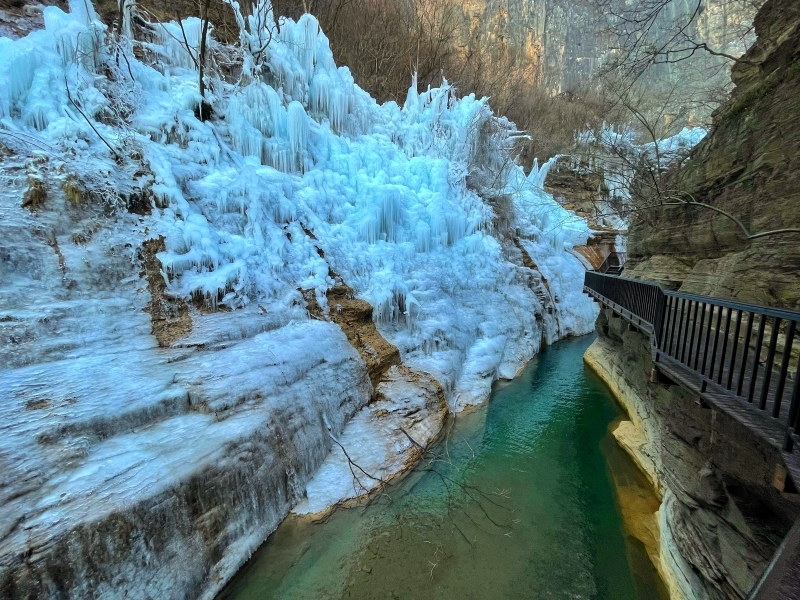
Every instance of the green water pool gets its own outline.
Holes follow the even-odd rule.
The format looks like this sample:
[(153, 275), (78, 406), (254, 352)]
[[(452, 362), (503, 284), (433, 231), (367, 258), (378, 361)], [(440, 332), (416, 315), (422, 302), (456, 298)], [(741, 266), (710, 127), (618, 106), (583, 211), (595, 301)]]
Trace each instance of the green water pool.
[(609, 426), (621, 413), (606, 388), (584, 365), (581, 357), (593, 338), (589, 336), (560, 342), (539, 354), (516, 380), (497, 384), (488, 404), (457, 415), (452, 430), (409, 475), (363, 506), (336, 512), (322, 524), (290, 516), (235, 577), (220, 597), (239, 600), (266, 599), (545, 599), (662, 600), (668, 597), (641, 544), (625, 531), (613, 481), (640, 482), (643, 477), (610, 437)]

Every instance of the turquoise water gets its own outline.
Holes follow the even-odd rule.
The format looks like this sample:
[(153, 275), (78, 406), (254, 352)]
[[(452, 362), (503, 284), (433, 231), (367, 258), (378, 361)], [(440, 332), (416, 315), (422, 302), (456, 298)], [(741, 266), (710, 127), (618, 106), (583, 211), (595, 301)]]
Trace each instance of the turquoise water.
[(625, 455), (610, 442), (608, 427), (621, 414), (604, 385), (584, 367), (582, 356), (592, 337), (562, 341), (539, 354), (517, 379), (497, 385), (488, 404), (458, 415), (450, 432), (413, 472), (365, 506), (336, 512), (323, 524), (295, 518), (287, 519), (237, 575), (221, 596), (227, 599), (462, 599), (526, 599), (660, 600), (667, 597), (641, 545), (624, 532), (612, 478), (641, 477)]

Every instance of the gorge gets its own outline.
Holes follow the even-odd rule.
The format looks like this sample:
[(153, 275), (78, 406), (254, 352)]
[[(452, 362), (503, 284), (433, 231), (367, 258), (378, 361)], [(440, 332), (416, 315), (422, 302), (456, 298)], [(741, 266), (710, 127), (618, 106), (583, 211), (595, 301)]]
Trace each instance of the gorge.
[[(42, 27), (0, 38), (0, 416), (0, 596), (12, 598), (214, 598), (273, 532), (277, 532), (222, 596), (234, 595), (248, 575), (263, 569), (298, 597), (321, 597), (308, 586), (335, 579), (334, 597), (420, 593), (435, 583), (440, 597), (501, 594), (505, 596), (570, 593), (596, 598), (745, 598), (799, 512), (790, 474), (774, 470), (781, 454), (742, 433), (738, 441), (762, 461), (723, 460), (743, 448), (718, 446), (718, 432), (736, 427), (673, 385), (653, 381), (649, 340), (583, 294), (584, 275), (625, 233), (588, 218), (544, 189), (556, 158), (523, 170), (517, 155), (520, 132), (485, 99), (450, 85), (422, 86), (414, 75), (402, 100), (379, 103), (338, 62), (314, 15), (279, 20), (266, 1), (247, 9), (229, 3), (236, 33), (226, 42), (208, 17), (158, 21), (143, 4), (125, 3), (105, 23), (89, 2), (75, 0), (18, 14)], [(800, 15), (790, 0), (768, 0), (756, 18), (757, 42), (733, 68), (735, 91), (687, 162), (669, 172), (688, 195), (737, 216), (751, 234), (797, 225), (795, 172)], [(796, 235), (742, 240), (734, 223), (696, 207), (664, 208), (632, 217), (625, 275), (689, 291), (797, 310)], [(580, 3), (464, 3), (460, 47), (517, 48), (557, 93), (590, 76), (608, 53)], [(742, 24), (720, 4), (712, 5), (700, 21), (710, 39), (726, 39), (726, 23)], [(323, 565), (318, 573), (276, 575), (271, 561), (300, 561), (311, 546)], [(579, 358), (591, 341), (585, 360), (620, 402), (627, 420)], [(414, 586), (390, 576), (392, 564), (407, 565)], [(585, 176), (574, 187), (589, 197), (597, 180)], [(310, 521), (330, 518), (315, 544)], [(608, 426), (635, 466), (606, 435)], [(4, 24), (17, 14), (14, 5), (0, 15)], [(447, 473), (431, 473), (435, 462), (446, 462)]]
[[(732, 71), (736, 87), (729, 101), (715, 113), (713, 128), (680, 170), (672, 174), (676, 186), (696, 204), (658, 207), (638, 216), (631, 225), (626, 276), (660, 282), (666, 288), (729, 300), (797, 310), (798, 271), (794, 260), (800, 223), (794, 210), (798, 189), (793, 173), (798, 88), (797, 63), (800, 40), (800, 9), (792, 2), (769, 0), (754, 21), (758, 39)], [(650, 337), (606, 308), (597, 320), (598, 340), (587, 350), (586, 361), (609, 385), (632, 419), (614, 433), (663, 492), (660, 521), (662, 562), (675, 574), (671, 586), (681, 598), (741, 598), (748, 597), (800, 512), (792, 454), (786, 452), (782, 431), (776, 441), (743, 424), (747, 421), (705, 401), (697, 388), (658, 377)], [(774, 337), (783, 339), (784, 364), (796, 364), (791, 332), (784, 327)], [(788, 591), (771, 588), (757, 598), (795, 597), (797, 590), (793, 584)], [(764, 371), (771, 371), (768, 354), (752, 351)], [(723, 338), (735, 345), (741, 334), (728, 325)]]

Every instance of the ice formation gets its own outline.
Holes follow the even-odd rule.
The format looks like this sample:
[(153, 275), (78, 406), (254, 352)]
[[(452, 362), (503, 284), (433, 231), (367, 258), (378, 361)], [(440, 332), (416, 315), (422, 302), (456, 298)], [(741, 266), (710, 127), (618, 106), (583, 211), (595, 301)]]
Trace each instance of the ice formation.
[[(508, 156), (506, 145), (511, 132), (492, 114), (485, 99), (457, 98), (449, 85), (419, 93), (413, 83), (403, 108), (391, 102), (381, 107), (355, 85), (347, 67), (336, 68), (327, 40), (310, 14), (277, 28), (270, 11), (260, 19), (240, 17), (246, 70), (234, 84), (216, 78), (211, 86), (215, 119), (200, 123), (193, 111), (199, 102), (193, 56), (180, 41), (184, 33), (194, 48), (201, 34), (199, 19), (155, 25), (157, 42), (145, 45), (153, 55), (151, 63), (128, 56), (123, 70), (104, 43), (104, 27), (84, 2), (75, 2), (70, 14), (49, 6), (45, 12), (46, 29), (19, 41), (2, 40), (1, 77), (8, 83), (0, 94), (0, 117), (10, 131), (26, 129), (66, 152), (75, 151), (86, 164), (108, 162), (108, 150), (98, 141), (101, 134), (122, 152), (140, 149), (157, 205), (156, 229), (167, 237), (167, 251), (160, 256), (175, 295), (203, 298), (210, 307), (240, 308), (252, 302), (298, 302), (297, 289), (315, 289), (322, 304), (334, 270), (374, 306), (379, 323), (389, 329), (402, 323), (404, 346), (422, 350), (426, 356), (454, 349), (460, 362), (479, 339), (494, 334), (479, 330), (482, 322), (491, 321), (503, 304), (533, 308), (523, 288), (513, 289), (516, 267), (505, 259), (494, 225), (494, 211), (466, 182), (479, 156)], [(583, 244), (588, 233), (585, 224), (562, 209), (540, 189), (547, 166), (526, 177), (517, 165), (497, 166), (495, 189), (512, 198), (516, 229), (546, 255), (572, 262), (563, 245)], [(117, 96), (125, 96), (132, 112), (114, 126), (105, 123)], [(485, 289), (493, 301), (460, 314), (459, 292), (477, 297)], [(102, 78), (102, 66), (112, 61), (118, 70), (115, 82)], [(74, 112), (79, 103), (99, 134)], [(587, 324), (577, 324), (563, 333), (583, 333)], [(500, 134), (486, 135), (486, 127), (499, 123)], [(457, 317), (464, 336), (446, 322)], [(444, 379), (455, 386), (458, 368)], [(585, 304), (587, 323), (591, 318), (590, 304)], [(318, 255), (315, 244), (325, 252), (325, 260)]]
[[(693, 148), (705, 137), (707, 130), (702, 127), (686, 127), (676, 134), (656, 141), (642, 141), (642, 135), (629, 127), (617, 128), (611, 125), (604, 123), (597, 131), (588, 130), (577, 133), (576, 142), (580, 151), (587, 153), (589, 157), (575, 156), (571, 158), (571, 168), (578, 171), (589, 169), (603, 174), (605, 187), (611, 200), (624, 203), (631, 199), (629, 188), (636, 175), (636, 165), (647, 163), (654, 170), (663, 171), (676, 161), (685, 159)], [(627, 230), (628, 226), (627, 222), (616, 214), (610, 203), (600, 202), (598, 212), (604, 216), (599, 219), (604, 224), (619, 230)], [(625, 247), (618, 244), (617, 249)]]
[[(112, 37), (86, 1), (71, 0), (69, 13), (51, 5), (44, 9), (45, 28), (17, 41), (0, 37), (0, 140), (25, 158), (2, 193), (4, 285), (0, 295), (0, 326), (15, 342), (2, 348), (3, 434), (0, 438), (0, 463), (5, 464), (0, 517), (0, 578), (24, 567), (14, 559), (29, 545), (78, 553), (61, 535), (80, 524), (152, 513), (129, 525), (138, 545), (108, 559), (109, 571), (136, 596), (163, 597), (166, 588), (209, 597), (275, 525), (332, 446), (324, 422), (332, 423), (335, 435), (371, 394), (364, 367), (337, 327), (309, 319), (304, 291), (328, 312), (326, 293), (338, 276), (373, 307), (379, 331), (400, 349), (404, 363), (439, 380), (451, 409), (484, 400), (497, 377), (511, 377), (546, 342), (591, 331), (597, 309), (582, 292), (583, 267), (566, 249), (586, 242), (589, 228), (540, 189), (548, 164), (527, 175), (511, 158), (514, 125), (493, 115), (486, 99), (459, 97), (451, 85), (419, 91), (414, 80), (404, 104), (378, 104), (356, 85), (347, 67), (336, 67), (328, 42), (313, 16), (277, 23), (263, 2), (246, 18), (233, 3), (242, 33), (236, 49), (210, 41), (206, 101), (213, 109), (210, 120), (200, 121), (196, 48), (203, 30), (198, 19), (156, 24), (140, 41)], [(168, 293), (212, 310), (191, 309), (193, 331), (164, 350), (156, 347), (143, 312), (148, 297), (138, 270), (137, 250), (145, 239), (165, 238), (160, 260)], [(147, 544), (146, 533), (174, 510), (199, 520), (193, 505), (180, 503), (210, 480), (204, 511), (219, 501), (236, 514), (201, 513), (214, 543), (174, 524), (171, 560)], [(52, 188), (47, 204), (32, 214), (19, 207), (20, 184), (34, 172)], [(101, 579), (97, 565), (74, 556), (76, 586)], [(153, 212), (140, 218), (119, 210), (126, 197), (147, 198)], [(263, 439), (264, 432), (297, 436), (292, 456)], [(85, 204), (73, 205), (57, 189), (77, 180)], [(226, 58), (243, 66), (234, 78), (217, 61)], [(218, 471), (230, 464), (241, 491)], [(281, 488), (274, 502), (255, 490)], [(521, 266), (523, 249), (539, 270)], [(217, 552), (203, 555), (196, 544)], [(177, 555), (191, 556), (181, 567)]]

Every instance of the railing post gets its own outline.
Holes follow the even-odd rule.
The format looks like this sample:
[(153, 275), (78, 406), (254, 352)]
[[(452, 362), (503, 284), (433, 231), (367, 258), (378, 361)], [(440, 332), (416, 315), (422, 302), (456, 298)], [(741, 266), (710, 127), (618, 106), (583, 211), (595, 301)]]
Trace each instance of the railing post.
[(724, 368), (726, 361), (726, 355), (730, 331), (730, 327), (732, 315), (732, 309), (728, 308), (725, 321), (725, 333), (722, 346), (720, 362), (717, 377), (717, 383), (722, 385), (722, 380)]
[(708, 305), (704, 302), (701, 302), (702, 309), (700, 321), (698, 329), (697, 344), (694, 363), (692, 368), (696, 371), (699, 364), (702, 352), (701, 350), (704, 334), (705, 319)]
[(792, 431), (797, 428), (795, 422), (797, 419), (798, 407), (798, 403), (800, 403), (800, 370), (799, 368), (795, 375), (795, 379), (788, 417), (786, 432), (786, 436), (784, 444), (784, 450), (791, 453), (794, 442), (792, 435)]
[(660, 350), (663, 334), (662, 330), (665, 318), (666, 304), (666, 297), (662, 290), (658, 288), (657, 294), (654, 323), (653, 324), (656, 348)]
[(764, 337), (767, 316), (761, 312), (754, 358), (750, 378), (750, 382), (747, 399), (749, 403), (753, 402), (757, 381), (757, 377), (759, 366), (760, 355)]
[(715, 364), (717, 353), (720, 331), (722, 320), (722, 306), (717, 306), (717, 314), (714, 333), (714, 340), (712, 350), (709, 375), (708, 376), (709, 380), (713, 380), (715, 371)]
[[(792, 320), (789, 323), (785, 339), (783, 361), (782, 359), (779, 375), (778, 385), (775, 393), (775, 397), (773, 409), (773, 417), (778, 418), (779, 417), (783, 394), (789, 366), (791, 358), (791, 354), (796, 328), (796, 321)], [(795, 377), (797, 378), (800, 374), (796, 370)]]
[(686, 311), (686, 307), (687, 301), (682, 297), (678, 299), (676, 307), (678, 312), (677, 329), (673, 324), (673, 331), (671, 335), (669, 352), (670, 356), (677, 359), (680, 348), (680, 334), (684, 324), (684, 318)]
[(735, 366), (738, 349), (740, 331), (742, 320), (743, 312), (740, 308), (737, 312), (737, 316), (733, 341), (732, 353), (730, 362), (726, 388), (730, 391), (732, 389)]
[(773, 326), (768, 347), (768, 352), (765, 367), (764, 380), (762, 386), (761, 394), (759, 403), (759, 407), (762, 411), (766, 409), (774, 362), (781, 319), (776, 317), (773, 320)]
[[(692, 351), (694, 350), (694, 346), (695, 332), (697, 328), (697, 317), (699, 308), (702, 302), (695, 302), (694, 311), (692, 317), (691, 316), (692, 322), (691, 333), (689, 337), (688, 344), (688, 354), (686, 362), (687, 366), (691, 368), (692, 358)], [(699, 354), (699, 349), (697, 350), (698, 354)]]
[(674, 325), (674, 318), (675, 312), (674, 308), (675, 300), (672, 296), (667, 297), (665, 293), (665, 309), (666, 313), (665, 318), (665, 326), (662, 338), (662, 350), (668, 352), (669, 344), (672, 328)]
[(748, 310), (748, 322), (745, 335), (743, 341), (743, 354), (737, 383), (736, 394), (737, 396), (741, 396), (743, 391), (743, 387), (750, 341), (752, 334), (755, 316), (754, 312)]

